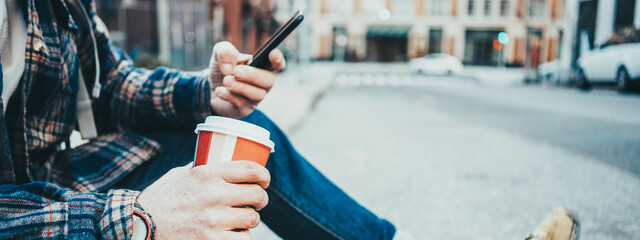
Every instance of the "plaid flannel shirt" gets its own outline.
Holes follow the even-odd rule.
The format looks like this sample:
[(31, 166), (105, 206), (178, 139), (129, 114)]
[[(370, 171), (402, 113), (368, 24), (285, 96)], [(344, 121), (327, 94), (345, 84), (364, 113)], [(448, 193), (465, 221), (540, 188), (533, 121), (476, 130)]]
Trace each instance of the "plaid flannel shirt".
[[(101, 69), (100, 80), (102, 87), (100, 97), (92, 102), (96, 122), (100, 136), (91, 142), (70, 150), (61, 151), (56, 147), (68, 140), (76, 125), (76, 96), (79, 89), (79, 66), (85, 79), (93, 79), (94, 73), (92, 47), (88, 29), (80, 29), (74, 20), (71, 8), (66, 6), (64, 0), (16, 0), (22, 5), (27, 27), (27, 37), (25, 70), (18, 86), (8, 103), (0, 102), (0, 106), (8, 104), (6, 113), (0, 112), (0, 239), (39, 239), (43, 238), (70, 239), (130, 239), (132, 226), (132, 206), (139, 192), (127, 190), (109, 190), (110, 186), (142, 163), (150, 159), (161, 150), (159, 144), (134, 133), (141, 131), (150, 131), (174, 128), (192, 128), (211, 114), (209, 88), (206, 72), (196, 73), (185, 73), (165, 68), (146, 70), (133, 67), (131, 60), (120, 50), (111, 46), (106, 29), (96, 14), (94, 0), (81, 0), (91, 17), (91, 24), (97, 40)], [(93, 81), (86, 81), (88, 89), (92, 89)]]

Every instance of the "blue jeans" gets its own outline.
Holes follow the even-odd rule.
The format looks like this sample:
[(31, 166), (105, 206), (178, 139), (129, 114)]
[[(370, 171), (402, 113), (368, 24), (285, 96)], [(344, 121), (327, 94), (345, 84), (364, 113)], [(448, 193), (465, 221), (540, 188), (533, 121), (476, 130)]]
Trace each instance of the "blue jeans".
[[(293, 148), (286, 135), (266, 116), (261, 112), (257, 110), (241, 120), (260, 126), (270, 131), (272, 140), (275, 144), (276, 151), (270, 155), (267, 165), (271, 175), (271, 184), (266, 190), (269, 196), (269, 205), (260, 211), (262, 221), (277, 234), (284, 239), (392, 239), (395, 232), (395, 227), (387, 221), (378, 217), (356, 202), (324, 176)], [(163, 148), (163, 153), (140, 166), (118, 183), (115, 187), (140, 190), (151, 184), (172, 168), (192, 163), (196, 141), (196, 135), (192, 129), (188, 130), (146, 134), (146, 136), (159, 142)]]

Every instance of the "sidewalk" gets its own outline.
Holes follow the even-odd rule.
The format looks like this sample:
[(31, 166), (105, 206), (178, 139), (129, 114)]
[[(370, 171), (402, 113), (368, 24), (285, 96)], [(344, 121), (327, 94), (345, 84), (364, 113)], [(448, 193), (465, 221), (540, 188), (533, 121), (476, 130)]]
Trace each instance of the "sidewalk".
[[(277, 74), (275, 85), (260, 104), (258, 108), (271, 118), (279, 127), (289, 135), (293, 133), (304, 120), (307, 115), (312, 111), (315, 104), (324, 93), (329, 90), (332, 84), (334, 74), (345, 65), (338, 63), (312, 63), (305, 66), (300, 65), (288, 66), (286, 71)], [(282, 239), (274, 233), (262, 222), (258, 227), (250, 230), (254, 239), (273, 240)]]
[(518, 85), (522, 85), (524, 81), (526, 75), (526, 71), (521, 68), (509, 68), (490, 66), (465, 66), (463, 72), (459, 75), (466, 77), (476, 79), (480, 83), (487, 86), (494, 86), (505, 87)]
[[(317, 100), (332, 87), (334, 77), (336, 73), (345, 72), (367, 72), (371, 73), (382, 72), (409, 72), (406, 63), (321, 63), (312, 63), (306, 66), (288, 66), (288, 70), (276, 75), (276, 85), (258, 107), (283, 129), (287, 134), (292, 135), (313, 109)], [(484, 85), (502, 87), (516, 86), (523, 83), (525, 70), (490, 67), (473, 67), (465, 67), (465, 71), (461, 75), (465, 77), (472, 78)], [(263, 223), (251, 230), (254, 239), (276, 240), (281, 239)]]
[(333, 75), (344, 65), (337, 63), (314, 63), (306, 65), (301, 65), (289, 66), (288, 70), (276, 75), (276, 82), (274, 86), (261, 103), (259, 104), (258, 109), (262, 111), (267, 115), (283, 129), (287, 133), (293, 132), (312, 109), (316, 102), (331, 86), (333, 79)]

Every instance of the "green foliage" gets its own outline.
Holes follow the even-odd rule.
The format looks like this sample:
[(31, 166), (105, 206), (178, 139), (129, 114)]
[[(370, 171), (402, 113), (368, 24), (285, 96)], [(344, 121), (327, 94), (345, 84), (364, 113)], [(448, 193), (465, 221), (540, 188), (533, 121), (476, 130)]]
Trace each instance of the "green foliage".
[(143, 52), (138, 55), (134, 61), (134, 66), (142, 68), (150, 69), (154, 69), (160, 66), (171, 67), (172, 67), (170, 63), (165, 62), (159, 59), (158, 57), (147, 52)]

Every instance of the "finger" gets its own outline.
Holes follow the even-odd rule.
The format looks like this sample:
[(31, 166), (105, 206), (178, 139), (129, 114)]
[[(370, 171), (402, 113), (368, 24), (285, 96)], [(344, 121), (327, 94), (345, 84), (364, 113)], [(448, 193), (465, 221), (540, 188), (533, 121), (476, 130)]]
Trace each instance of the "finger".
[(234, 68), (234, 75), (238, 81), (241, 81), (264, 89), (268, 91), (273, 87), (275, 81), (275, 77), (273, 73), (269, 71), (247, 66), (241, 65)]
[(220, 42), (215, 45), (213, 50), (215, 58), (216, 63), (217, 63), (221, 73), (225, 75), (229, 75), (233, 73), (233, 69), (236, 65), (238, 61), (240, 53), (231, 43), (224, 41), (225, 42)]
[(240, 232), (243, 230), (254, 228), (258, 226), (260, 222), (260, 216), (258, 212), (251, 208), (232, 208), (227, 211), (231, 211), (227, 215), (228, 226), (228, 230), (233, 231)]
[(220, 239), (224, 239), (243, 240), (249, 240), (253, 239), (251, 234), (249, 230), (245, 229), (233, 229), (235, 230), (226, 231), (223, 233), (223, 237)]
[(252, 85), (237, 81), (234, 76), (226, 76), (223, 80), (223, 85), (231, 92), (237, 95), (239, 95), (253, 102), (258, 102), (262, 101), (267, 93), (267, 90)]
[(194, 167), (195, 166), (193, 161), (187, 164), (182, 166), (178, 166), (171, 169), (167, 172), (177, 172), (188, 171)]
[(254, 184), (233, 184), (231, 192), (229, 196), (234, 196), (227, 199), (232, 206), (237, 208), (241, 208), (249, 206), (256, 210), (260, 210), (267, 206), (269, 198), (266, 192), (260, 185)]
[(248, 54), (240, 53), (240, 55), (238, 59), (237, 65), (248, 65), (251, 61), (253, 57), (252, 55)]
[(269, 57), (271, 64), (271, 66), (270, 71), (275, 72), (280, 71), (284, 69), (286, 65), (286, 62), (282, 53), (279, 49), (275, 49), (270, 52)]
[(194, 167), (194, 161), (192, 161), (182, 166), (175, 167), (174, 169), (181, 169), (186, 168), (184, 169), (189, 169)]
[(230, 103), (238, 110), (240, 110), (247, 115), (256, 108), (256, 104), (245, 98), (239, 95), (237, 95), (231, 92), (225, 87), (219, 87), (215, 89), (215, 94), (221, 99)]
[(254, 162), (248, 161), (234, 161), (230, 162), (221, 164), (220, 171), (220, 175), (225, 182), (232, 183), (254, 183), (259, 185), (263, 188), (268, 187), (270, 180), (270, 174), (266, 168)]

